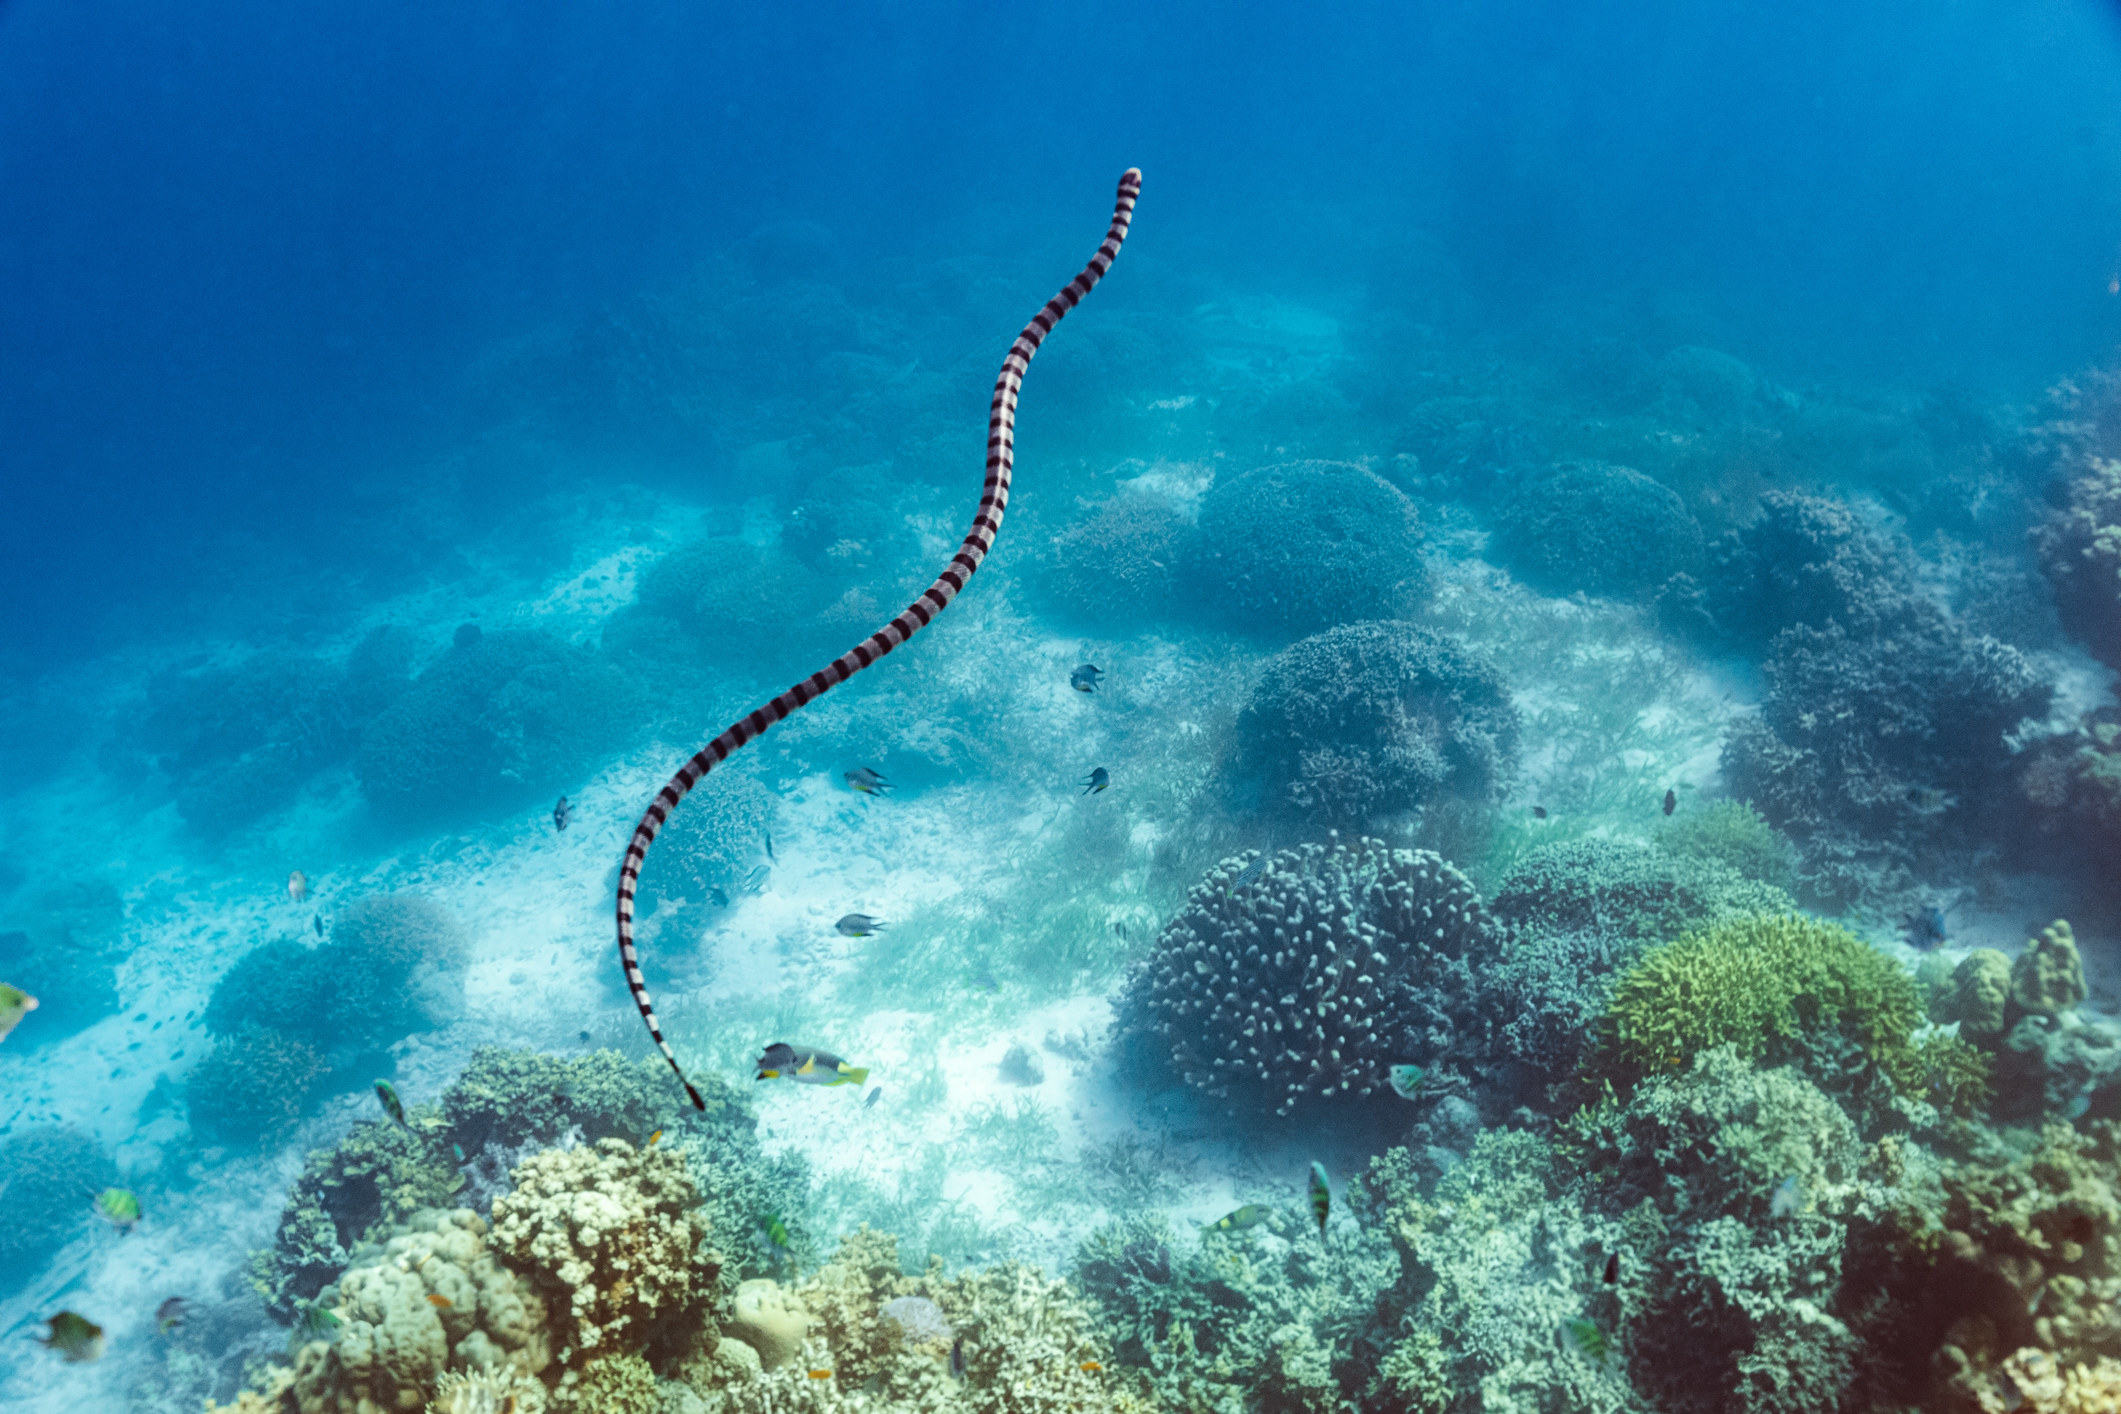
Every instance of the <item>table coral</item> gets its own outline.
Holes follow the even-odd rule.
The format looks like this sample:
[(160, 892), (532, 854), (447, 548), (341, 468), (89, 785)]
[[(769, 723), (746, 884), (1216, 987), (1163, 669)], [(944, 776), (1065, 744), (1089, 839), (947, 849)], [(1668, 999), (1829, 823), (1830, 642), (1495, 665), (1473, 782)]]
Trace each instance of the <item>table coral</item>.
[(1271, 1107), (1285, 1115), (1306, 1096), (1369, 1095), (1383, 1092), (1390, 1064), (1474, 1060), (1489, 1048), (1488, 1024), (1476, 976), (1499, 944), (1499, 929), (1461, 871), (1431, 852), (1392, 849), (1374, 839), (1280, 851), (1254, 881), (1235, 887), (1245, 859), (1225, 860), (1190, 891), (1187, 904), (1130, 973), (1121, 1007), (1122, 1025), (1183, 1083), (1244, 1113)]
[(379, 1248), (367, 1248), (321, 1300), (343, 1323), (333, 1342), (311, 1341), (297, 1351), (291, 1394), (298, 1414), (380, 1414), (421, 1409), (437, 1389), (444, 1372), (481, 1373), (498, 1378), (537, 1376), (552, 1362), (546, 1305), (529, 1284), (501, 1264), (487, 1243), (488, 1227), (474, 1213), (429, 1212), (395, 1231)]
[(1380, 621), (1347, 624), (1299, 641), (1269, 661), (1239, 718), (1237, 779), (1256, 791), (1267, 814), (1305, 827), (1360, 826), (1375, 818), (1404, 814), (1441, 798), (1483, 801), (1495, 792), (1514, 766), (1520, 725), (1507, 685), (1488, 659), (1453, 640), (1406, 622)]
[(516, 1168), (513, 1191), (494, 1200), (491, 1244), (543, 1293), (552, 1307), (562, 1361), (580, 1361), (614, 1348), (639, 1351), (657, 1334), (660, 1326), (683, 1319), (713, 1287), (717, 1266), (704, 1245), (708, 1225), (696, 1211), (699, 1199), (681, 1156), (665, 1150), (638, 1150), (622, 1139), (604, 1139), (590, 1147), (544, 1151)]

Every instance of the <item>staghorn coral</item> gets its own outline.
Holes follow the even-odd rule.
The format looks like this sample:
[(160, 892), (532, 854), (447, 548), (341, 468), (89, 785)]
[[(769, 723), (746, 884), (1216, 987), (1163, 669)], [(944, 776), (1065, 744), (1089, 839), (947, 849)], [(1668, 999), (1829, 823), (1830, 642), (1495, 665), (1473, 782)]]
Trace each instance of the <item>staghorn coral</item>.
[(1257, 792), (1269, 815), (1301, 826), (1361, 826), (1378, 817), (1402, 814), (1444, 797), (1479, 801), (1491, 796), (1514, 766), (1520, 724), (1502, 677), (1485, 658), (1442, 636), (1405, 622), (1383, 621), (1342, 625), (1293, 644), (1268, 663), (1237, 723), (1237, 777)]
[(2031, 532), (2035, 554), (2052, 591), (2063, 625), (2107, 665), (2121, 668), (2121, 460), (2092, 457), (2081, 475), (2068, 482), (2065, 499)]
[(708, 1226), (696, 1211), (698, 1197), (681, 1156), (667, 1150), (638, 1150), (622, 1139), (603, 1139), (591, 1147), (543, 1151), (517, 1167), (512, 1191), (494, 1200), (491, 1243), (546, 1296), (552, 1308), (561, 1361), (576, 1364), (614, 1349), (638, 1350), (694, 1310), (713, 1288), (719, 1268), (704, 1244)]
[(1901, 965), (1842, 929), (1796, 915), (1743, 917), (1652, 949), (1617, 982), (1587, 1064), (1624, 1085), (1689, 1063), (1708, 1050), (1730, 1046), (1740, 1058), (1768, 1065), (1795, 1064), (1824, 1086), (1865, 1110), (1887, 1103), (1886, 1088), (1963, 1114), (1985, 1102), (1985, 1064), (1967, 1044), (1947, 1037), (1914, 1035), (1924, 1020), (1921, 991)]
[(296, 1354), (291, 1394), (297, 1414), (381, 1414), (422, 1409), (440, 1390), (443, 1373), (481, 1373), (498, 1381), (538, 1376), (553, 1359), (545, 1305), (532, 1286), (502, 1265), (489, 1247), (487, 1227), (474, 1213), (426, 1212), (395, 1231), (380, 1247), (364, 1247), (350, 1268), (320, 1300), (343, 1321), (334, 1341), (308, 1341)]
[(1204, 499), (1183, 578), (1192, 585), (1187, 601), (1211, 606), (1232, 628), (1294, 638), (1346, 622), (1387, 616), (1425, 589), (1422, 530), (1413, 503), (1389, 482), (1356, 465), (1331, 462), (1300, 462), (1257, 469), (1215, 486)]
[(484, 632), (475, 625), (460, 625), (452, 645), (364, 727), (352, 768), (372, 811), (396, 827), (447, 824), (562, 794), (605, 752), (623, 745), (624, 724), (637, 720), (638, 687), (621, 669), (590, 651), (533, 631)]
[(66, 1242), (89, 1228), (92, 1211), (82, 1197), (117, 1181), (117, 1169), (103, 1149), (84, 1133), (57, 1126), (25, 1127), (0, 1140), (0, 1209), (11, 1216), (0, 1227), (0, 1295), (29, 1280)]
[(1232, 887), (1246, 859), (1227, 859), (1191, 890), (1187, 905), (1130, 973), (1121, 1007), (1122, 1025), (1191, 1088), (1227, 1102), (1239, 1114), (1270, 1105), (1285, 1116), (1306, 1096), (1369, 1096), (1383, 1090), (1390, 1064), (1473, 1060), (1488, 1051), (1490, 1018), (1481, 1004), (1475, 977), (1499, 942), (1497, 927), (1464, 874), (1432, 852), (1393, 850), (1377, 840), (1281, 851), (1243, 890)]
[(1524, 481), (1503, 502), (1498, 520), (1499, 541), (1508, 565), (1540, 592), (1558, 596), (1576, 592), (1615, 598), (1641, 598), (1657, 590), (1675, 575), (1698, 573), (1703, 552), (1701, 529), (1677, 494), (1634, 469), (1600, 462), (1564, 462)]
[(285, 1136), (307, 1112), (309, 1098), (331, 1069), (320, 1052), (309, 1043), (257, 1025), (246, 1025), (232, 1035), (222, 1038), (184, 1084), (185, 1099), (194, 1135), (210, 1143), (271, 1146)]

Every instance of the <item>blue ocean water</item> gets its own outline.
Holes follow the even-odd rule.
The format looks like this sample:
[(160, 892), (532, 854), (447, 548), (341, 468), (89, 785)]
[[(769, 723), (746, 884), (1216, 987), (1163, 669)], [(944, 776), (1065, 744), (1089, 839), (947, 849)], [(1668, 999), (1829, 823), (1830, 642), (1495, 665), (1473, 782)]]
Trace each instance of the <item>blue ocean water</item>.
[[(498, 1336), (527, 1408), (974, 1407), (1006, 1385), (1042, 1409), (1968, 1408), (2081, 1366), (2041, 1407), (2091, 1409), (2120, 1378), (2121, 1217), (2101, 1211), (2028, 1277), (2040, 1197), (1994, 1212), (1966, 1194), (2057, 1167), (2113, 1181), (2121, 619), (2121, 15), (2098, 3), (851, 6), (58, 4), (7, 0), (0, 39), (0, 982), (36, 998), (0, 1043), (1, 1404), (24, 1409), (258, 1407), (359, 1408), (351, 1337), (289, 1342), (312, 1308), (385, 1329), (365, 1274), (455, 1210), (493, 1225), (492, 1282), (566, 1291), (503, 1233), (518, 1168), (620, 1142), (642, 1172), (682, 1151), (717, 1273), (696, 1265), (619, 1335)], [(1130, 165), (1145, 188), (1122, 255), (1025, 378), (1011, 511), (989, 562), (935, 628), (743, 751), (675, 815), (642, 877), (643, 974), (678, 1054), (728, 1111), (693, 1120), (630, 1001), (609, 935), (621, 852), (663, 779), (714, 733), (882, 625), (945, 565), (976, 505), (994, 370), (1020, 326), (1090, 257)], [(950, 1337), (876, 1348), (877, 1316), (825, 1296), (861, 1223), (897, 1234), (906, 1275)], [(386, 1406), (466, 1409), (475, 1319), (415, 1296)], [(1009, 1261), (1038, 1268), (1069, 1337), (1033, 1362), (993, 1286)], [(1696, 967), (1738, 1020), (1664, 1032), (1655, 965)], [(770, 1042), (823, 1048), (864, 1082), (815, 1089), (754, 1079)], [(800, 1362), (744, 1310), (740, 1279), (812, 1308)], [(102, 1326), (100, 1355), (35, 1345), (61, 1309)], [(1485, 1258), (1453, 1212), (1530, 1214)], [(1691, 1149), (1657, 1128), (1688, 1103), (1727, 1126)], [(1739, 956), (1812, 981), (1776, 1002)], [(145, 1209), (128, 1229), (86, 1196), (115, 1185)], [(1645, 1172), (1666, 1172), (1693, 1206), (1657, 1216)], [(349, 1163), (394, 1175), (339, 1209)], [(1310, 1161), (1328, 1171), (1328, 1215), (1310, 1228)], [(1724, 1238), (1780, 1255), (1718, 1266)]]

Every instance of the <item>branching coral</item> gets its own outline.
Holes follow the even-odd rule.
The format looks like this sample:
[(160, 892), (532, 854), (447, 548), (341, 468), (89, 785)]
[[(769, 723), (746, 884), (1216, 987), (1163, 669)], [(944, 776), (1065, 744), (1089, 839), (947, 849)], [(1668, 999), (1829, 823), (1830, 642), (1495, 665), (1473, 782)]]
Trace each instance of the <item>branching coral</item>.
[(491, 1242), (551, 1303), (562, 1362), (579, 1363), (613, 1348), (639, 1350), (663, 1327), (680, 1319), (712, 1290), (719, 1267), (705, 1246), (706, 1224), (696, 1211), (699, 1199), (680, 1156), (668, 1151), (638, 1150), (622, 1139), (604, 1139), (591, 1147), (540, 1152), (515, 1169), (513, 1191), (494, 1200)]
[(1504, 502), (1498, 522), (1507, 562), (1529, 583), (1548, 595), (1581, 592), (1607, 597), (1638, 598), (1655, 591), (1675, 575), (1699, 572), (1703, 548), (1700, 528), (1677, 494), (1637, 470), (1598, 462), (1566, 462), (1550, 468), (1518, 486)]
[(1858, 633), (1890, 626), (1912, 611), (1913, 555), (1904, 540), (1869, 524), (1847, 503), (1808, 494), (1778, 491), (1763, 496), (1759, 515), (1748, 526), (1729, 533), (1717, 546), (1707, 581), (1707, 606), (1721, 635), (1749, 650), (1760, 651), (1782, 630), (1802, 624), (1819, 630), (1833, 624)]
[(1054, 536), (1045, 558), (1049, 593), (1064, 616), (1108, 626), (1115, 622), (1138, 623), (1171, 612), (1178, 569), (1189, 549), (1193, 528), (1174, 505), (1149, 490), (1127, 487), (1093, 506)]
[(1797, 1064), (1816, 1079), (1863, 1108), (1880, 1103), (1879, 1081), (1911, 1097), (1964, 1113), (1985, 1102), (1984, 1066), (1966, 1044), (1942, 1036), (1914, 1036), (1924, 1019), (1921, 992), (1900, 964), (1838, 927), (1797, 916), (1760, 916), (1731, 921), (1651, 950), (1618, 981), (1590, 1063), (1594, 1069), (1626, 1083), (1688, 1064), (1711, 1048), (1731, 1047), (1740, 1058), (1769, 1065)]
[(1255, 879), (1236, 887), (1246, 861), (1228, 859), (1191, 890), (1187, 904), (1130, 974), (1122, 1007), (1123, 1025), (1189, 1086), (1244, 1112), (1269, 1106), (1286, 1115), (1306, 1096), (1373, 1095), (1385, 1089), (1390, 1064), (1473, 1060), (1491, 1044), (1475, 976), (1497, 946), (1499, 931), (1471, 885), (1458, 869), (1430, 852), (1395, 850), (1368, 838), (1278, 853)]
[(1389, 616), (1424, 588), (1423, 539), (1415, 507), (1399, 489), (1359, 466), (1331, 462), (1301, 462), (1255, 470), (1216, 486), (1203, 501), (1198, 530), (1185, 566), (1191, 600), (1211, 606), (1232, 625), (1247, 631), (1297, 636), (1351, 621)]
[(623, 671), (589, 651), (528, 630), (485, 633), (470, 623), (458, 628), (453, 645), (363, 729), (353, 771), (371, 808), (393, 824), (409, 826), (448, 822), (566, 792), (601, 753), (621, 745), (624, 724), (634, 720), (635, 684)]
[(334, 1341), (309, 1341), (297, 1352), (291, 1397), (299, 1414), (376, 1414), (422, 1408), (447, 1370), (503, 1378), (539, 1375), (553, 1359), (545, 1304), (531, 1286), (499, 1263), (488, 1245), (486, 1225), (473, 1213), (427, 1212), (394, 1233), (379, 1249), (368, 1248), (320, 1301), (342, 1322)]
[(1481, 801), (1491, 795), (1514, 766), (1520, 725), (1505, 682), (1487, 659), (1447, 638), (1407, 623), (1384, 621), (1343, 625), (1294, 644), (1269, 662), (1238, 722), (1238, 777), (1255, 786), (1268, 813), (1305, 826), (1361, 826), (1374, 818), (1402, 814), (1444, 797)]
[(714, 772), (687, 796), (668, 821), (641, 872), (638, 896), (644, 911), (669, 903), (705, 904), (718, 887), (726, 897), (734, 893), (747, 870), (763, 858), (764, 843), (774, 820), (775, 797), (754, 779), (734, 769)]
[(185, 1082), (185, 1097), (194, 1134), (212, 1143), (271, 1145), (285, 1135), (306, 1113), (310, 1095), (331, 1069), (315, 1046), (261, 1026), (247, 1025), (222, 1039)]
[(2068, 483), (2066, 503), (2056, 507), (2032, 533), (2034, 550), (2050, 586), (2064, 625), (2107, 665), (2121, 668), (2121, 460), (2092, 458), (2082, 475)]
[(1748, 880), (1785, 890), (1795, 887), (1799, 857), (1794, 844), (1780, 831), (1774, 828), (1747, 802), (1723, 799), (1700, 809), (1691, 809), (1658, 827), (1655, 843), (1674, 858), (1707, 860), (1727, 866)]

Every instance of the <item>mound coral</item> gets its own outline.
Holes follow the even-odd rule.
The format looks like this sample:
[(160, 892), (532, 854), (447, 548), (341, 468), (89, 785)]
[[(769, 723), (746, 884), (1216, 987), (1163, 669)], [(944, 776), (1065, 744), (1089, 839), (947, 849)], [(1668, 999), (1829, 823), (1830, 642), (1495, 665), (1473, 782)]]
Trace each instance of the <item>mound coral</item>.
[(2046, 714), (2053, 692), (2016, 648), (1969, 633), (1924, 604), (1892, 630), (1858, 634), (1836, 624), (1788, 629), (1778, 637), (1765, 667), (1769, 691), (1760, 715), (1734, 724), (1723, 746), (1723, 767), (1729, 788), (1794, 837), (1806, 855), (1805, 883), (1823, 897), (1843, 902), (1904, 885), (1926, 849), (1957, 847), (1971, 825), (2009, 796), (2015, 770), (2010, 736), (2026, 721)]
[(622, 1139), (605, 1139), (588, 1148), (543, 1151), (516, 1167), (512, 1191), (494, 1200), (490, 1242), (548, 1298), (561, 1362), (578, 1365), (613, 1348), (639, 1350), (662, 1328), (680, 1319), (712, 1291), (719, 1266), (704, 1246), (708, 1226), (697, 1212), (698, 1198), (682, 1157), (668, 1150), (638, 1150)]
[(453, 644), (363, 729), (353, 767), (364, 796), (375, 813), (398, 827), (446, 824), (556, 796), (572, 789), (603, 753), (623, 745), (625, 724), (636, 720), (637, 686), (622, 670), (589, 651), (534, 631), (485, 632), (468, 623), (457, 630)]
[(2052, 590), (2063, 625), (2106, 664), (2121, 669), (2121, 461), (2092, 458), (2083, 474), (2068, 483), (2065, 500), (2031, 533), (2036, 556)]
[(1770, 825), (1749, 803), (1723, 799), (1700, 809), (1689, 810), (1659, 826), (1655, 843), (1674, 858), (1707, 860), (1723, 864), (1748, 880), (1785, 890), (1795, 887), (1799, 860), (1798, 850), (1787, 836)]
[(1914, 575), (1913, 555), (1903, 539), (1869, 523), (1846, 502), (1804, 493), (1777, 491), (1764, 495), (1757, 518), (1719, 541), (1706, 577), (1706, 606), (1721, 637), (1754, 653), (1765, 648), (1780, 631), (1800, 624), (1820, 630), (1836, 623), (1846, 630), (1862, 632), (1887, 627), (1911, 610)]
[(845, 650), (843, 625), (831, 621), (833, 583), (778, 546), (761, 547), (739, 537), (723, 536), (690, 542), (672, 551), (642, 575), (635, 602), (612, 617), (603, 637), (607, 649), (620, 657), (637, 656), (653, 662), (659, 672), (688, 664), (726, 673), (731, 667), (778, 676), (803, 671), (813, 656)]
[(1598, 462), (1569, 462), (1556, 465), (1520, 484), (1503, 502), (1498, 520), (1499, 538), (1507, 563), (1528, 583), (1545, 594), (1562, 595), (1577, 592), (1616, 598), (1641, 598), (1655, 592), (1675, 575), (1699, 573), (1704, 544), (1699, 526), (1677, 494), (1637, 470)]
[(1093, 506), (1054, 536), (1046, 552), (1047, 591), (1062, 615), (1101, 625), (1142, 622), (1170, 612), (1182, 557), (1188, 554), (1194, 528), (1176, 506), (1154, 493), (1138, 488), (1126, 488)]
[(689, 794), (670, 817), (641, 871), (637, 897), (644, 912), (669, 903), (707, 904), (714, 889), (721, 889), (726, 897), (733, 894), (747, 871), (759, 860), (774, 817), (776, 798), (754, 779), (734, 769), (714, 772)]
[(2013, 961), (1994, 949), (1976, 949), (1960, 962), (1929, 1004), (1933, 1020), (1957, 1023), (1960, 1039), (1984, 1050), (1993, 1062), (1996, 1096), (1993, 1112), (1998, 1119), (2019, 1120), (2084, 1112), (2121, 1078), (2121, 1027), (2076, 1013), (2087, 994), (2081, 959), (2069, 923), (2057, 919)]
[(402, 893), (361, 898), (338, 916), (326, 941), (313, 948), (292, 939), (274, 939), (245, 954), (217, 983), (204, 1020), (209, 1031), (232, 1036), (251, 1024), (273, 1028), (328, 1054), (372, 1049), (449, 1019), (461, 997), (465, 938), (455, 920), (436, 903), (416, 894)]
[(331, 1069), (320, 1051), (308, 1043), (258, 1025), (246, 1025), (220, 1041), (185, 1081), (185, 1098), (194, 1134), (211, 1143), (271, 1145), (285, 1135), (307, 1113), (309, 1098)]
[(118, 1172), (108, 1156), (91, 1138), (74, 1130), (55, 1126), (23, 1127), (0, 1142), (0, 1209), (11, 1216), (0, 1227), (0, 1295), (28, 1280), (65, 1243), (89, 1227), (93, 1213), (85, 1197), (116, 1181)]
[(1236, 887), (1246, 859), (1225, 860), (1190, 891), (1188, 902), (1128, 977), (1121, 1021), (1159, 1065), (1167, 1058), (1176, 1079), (1243, 1112), (1270, 1105), (1285, 1116), (1306, 1096), (1368, 1096), (1383, 1091), (1391, 1064), (1473, 1060), (1489, 1048), (1489, 1016), (1481, 1005), (1475, 975), (1499, 943), (1497, 926), (1464, 874), (1432, 852), (1396, 850), (1368, 838), (1277, 853), (1255, 879)]
[(1492, 794), (1514, 765), (1520, 723), (1502, 677), (1486, 659), (1448, 639), (1408, 623), (1387, 621), (1344, 625), (1296, 643), (1270, 661), (1238, 721), (1238, 776), (1255, 788), (1270, 815), (1309, 827), (1358, 826), (1444, 798), (1480, 800)]
[(1301, 462), (1258, 469), (1217, 485), (1203, 500), (1197, 533), (1186, 561), (1189, 601), (1211, 606), (1231, 626), (1250, 632), (1294, 638), (1349, 621), (1387, 617), (1420, 594), (1426, 586), (1422, 533), (1414, 504), (1392, 484), (1356, 465), (1328, 462)]
[(496, 1260), (488, 1245), (486, 1225), (474, 1213), (426, 1212), (399, 1229), (377, 1249), (366, 1249), (319, 1301), (343, 1322), (333, 1341), (309, 1341), (297, 1351), (291, 1395), (298, 1414), (369, 1414), (422, 1408), (446, 1371), (503, 1379), (537, 1376), (553, 1361), (546, 1306), (534, 1289)]
[(1968, 1044), (1947, 1037), (1914, 1035), (1924, 1019), (1921, 992), (1901, 965), (1843, 929), (1800, 916), (1741, 918), (1654, 948), (1618, 979), (1597, 1039), (1592, 1067), (1625, 1083), (1688, 1064), (1708, 1050), (1729, 1047), (1740, 1059), (1767, 1065), (1795, 1064), (1826, 1088), (1863, 1107), (1879, 1102), (1869, 1094), (1881, 1082), (1906, 1095), (1964, 1114), (1986, 1101), (1986, 1065)]

